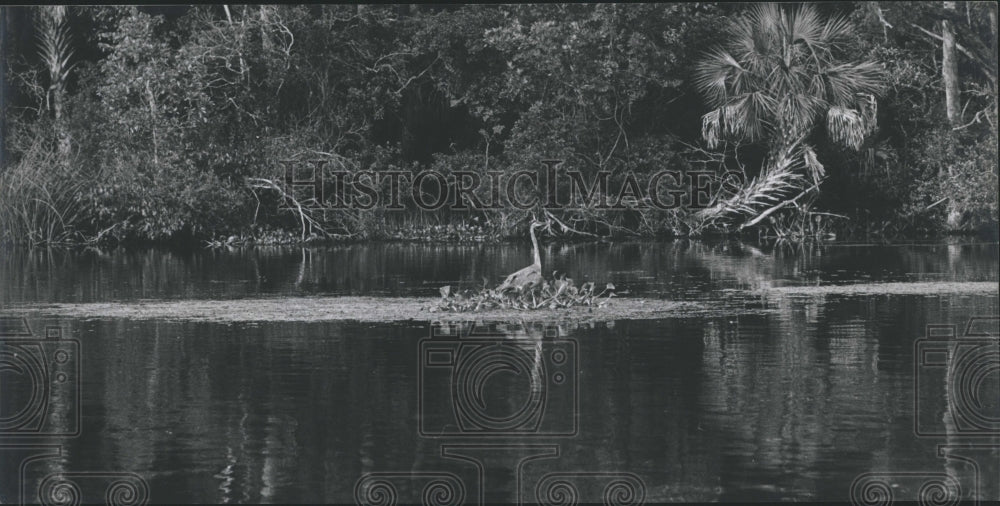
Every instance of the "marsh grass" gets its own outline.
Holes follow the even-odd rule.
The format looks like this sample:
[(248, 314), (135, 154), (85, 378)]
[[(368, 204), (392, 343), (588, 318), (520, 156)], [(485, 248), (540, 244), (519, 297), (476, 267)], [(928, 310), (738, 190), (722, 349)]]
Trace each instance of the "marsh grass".
[(40, 146), (33, 146), (20, 160), (0, 172), (0, 242), (22, 243), (32, 245), (51, 245), (87, 242), (80, 231), (84, 215), (85, 203), (81, 197), (84, 189), (84, 180), (74, 174), (68, 164), (61, 163), (57, 154)]

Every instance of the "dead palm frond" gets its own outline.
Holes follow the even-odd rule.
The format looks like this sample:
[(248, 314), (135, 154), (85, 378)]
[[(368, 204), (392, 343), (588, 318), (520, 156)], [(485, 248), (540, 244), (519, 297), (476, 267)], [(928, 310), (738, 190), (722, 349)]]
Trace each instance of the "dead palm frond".
[(814, 183), (818, 185), (820, 181), (825, 175), (825, 166), (819, 161), (817, 156), (813, 149), (809, 145), (804, 145), (802, 149), (803, 153), (803, 161)]
[[(740, 228), (755, 224), (775, 211), (816, 190), (825, 175), (825, 169), (818, 160), (812, 148), (797, 140), (774, 153), (766, 163), (760, 174), (741, 187), (736, 189), (728, 197), (718, 199), (713, 206), (699, 211), (693, 215), (690, 226), (694, 233), (707, 227), (728, 226), (737, 218), (747, 219)], [(798, 196), (790, 198), (796, 192), (800, 192)], [(814, 184), (809, 186), (810, 178)], [(808, 178), (802, 174), (808, 172)]]
[(864, 140), (864, 135), (867, 129), (864, 124), (864, 120), (862, 116), (857, 110), (839, 106), (833, 106), (827, 112), (827, 132), (834, 141), (841, 143), (856, 150), (859, 149)]

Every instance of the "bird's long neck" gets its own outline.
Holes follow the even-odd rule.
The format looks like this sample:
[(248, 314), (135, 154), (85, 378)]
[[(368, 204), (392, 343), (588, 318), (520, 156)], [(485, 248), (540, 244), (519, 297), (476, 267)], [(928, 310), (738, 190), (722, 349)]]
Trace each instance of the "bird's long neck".
[(541, 267), (541, 263), (539, 247), (537, 239), (535, 233), (535, 227), (531, 226), (529, 229), (532, 242), (533, 246), (534, 264), (536, 266)]

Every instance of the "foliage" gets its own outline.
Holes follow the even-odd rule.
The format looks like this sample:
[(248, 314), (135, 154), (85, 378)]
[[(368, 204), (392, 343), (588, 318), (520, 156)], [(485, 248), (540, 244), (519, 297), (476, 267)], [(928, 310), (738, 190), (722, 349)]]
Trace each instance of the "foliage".
[[(813, 147), (806, 141), (817, 123), (823, 123), (828, 137), (835, 142), (855, 150), (860, 149), (866, 138), (876, 130), (876, 94), (882, 87), (881, 67), (873, 61), (851, 61), (847, 50), (853, 38), (853, 25), (843, 16), (824, 17), (813, 4), (789, 7), (760, 3), (730, 25), (726, 44), (712, 49), (695, 67), (694, 82), (713, 109), (702, 117), (702, 135), (709, 147), (717, 147), (724, 139), (738, 142), (764, 142), (769, 148), (758, 176), (729, 199), (704, 212), (706, 220), (721, 220), (733, 215), (749, 216), (744, 226), (754, 224), (782, 207), (789, 209), (791, 191), (815, 191), (827, 173)], [(775, 206), (764, 211), (763, 205)], [(804, 171), (809, 177), (799, 177)]]
[[(996, 162), (996, 68), (988, 5), (960, 3), (953, 13), (932, 2), (897, 6), (883, 3), (789, 6), (720, 4), (340, 5), (275, 5), (171, 7), (74, 7), (26, 11), (23, 37), (12, 36), (15, 57), (5, 60), (18, 92), (3, 114), (7, 123), (4, 216), (39, 215), (20, 222), (6, 240), (199, 240), (213, 243), (311, 241), (324, 239), (495, 240), (517, 233), (516, 224), (532, 212), (552, 219), (552, 232), (581, 236), (706, 234), (748, 226), (818, 233), (884, 230), (902, 234), (939, 232), (945, 219), (942, 198), (961, 210), (968, 226), (996, 219)], [(565, 209), (416, 210), (295, 209), (281, 183), (287, 164), (319, 160), (338, 170), (438, 171), (443, 173), (536, 170), (544, 159), (563, 159), (563, 169), (581, 171), (588, 182), (600, 171), (610, 171), (613, 188), (631, 174), (643, 185), (658, 170), (743, 172), (745, 185), (728, 185), (709, 209), (655, 209), (630, 200), (622, 211), (577, 202)], [(945, 129), (934, 24), (947, 17), (955, 26), (963, 49), (961, 67), (966, 126), (956, 132)], [(817, 213), (844, 215), (813, 231), (800, 218)], [(45, 215), (59, 200), (56, 195), (75, 195), (74, 210)]]
[[(962, 227), (968, 229), (991, 222), (995, 228), (997, 203), (996, 54), (995, 25), (991, 30), (989, 9), (995, 21), (996, 5), (960, 1), (955, 12), (943, 8), (942, 2), (870, 3), (854, 11), (851, 17), (859, 27), (858, 55), (879, 61), (886, 67), (886, 91), (880, 99), (879, 132), (856, 157), (835, 152), (832, 163), (856, 168), (851, 171), (837, 173), (826, 185), (830, 192), (820, 200), (828, 206), (837, 205), (851, 220), (843, 224), (844, 232), (864, 237), (892, 237), (937, 234), (945, 230), (948, 207), (954, 207), (963, 217)], [(949, 128), (945, 113), (940, 63), (941, 41), (934, 37), (941, 19), (950, 19), (958, 34), (963, 107), (962, 127)]]
[(875, 62), (844, 61), (843, 54), (853, 35), (853, 27), (846, 18), (838, 16), (824, 18), (815, 6), (808, 4), (793, 8), (780, 7), (774, 4), (760, 4), (734, 22), (729, 31), (730, 39), (725, 46), (713, 49), (696, 67), (694, 82), (714, 109), (703, 117), (703, 135), (711, 148), (724, 137), (753, 141), (762, 140), (793, 142), (806, 133), (822, 117), (826, 116), (826, 130), (832, 139), (855, 149), (859, 148), (864, 138), (874, 127), (874, 94), (881, 86), (881, 70)]
[(595, 282), (586, 282), (578, 288), (573, 280), (564, 276), (557, 279), (546, 280), (540, 285), (520, 291), (501, 291), (484, 286), (478, 292), (466, 291), (452, 294), (450, 285), (440, 288), (441, 297), (436, 306), (431, 308), (432, 311), (461, 312), (472, 312), (493, 309), (507, 309), (530, 310), (563, 308), (577, 306), (590, 306), (603, 307), (615, 294), (615, 286), (610, 283), (600, 293), (595, 293)]
[(947, 196), (971, 224), (996, 222), (998, 207), (997, 150), (997, 144), (988, 140), (971, 139), (960, 132), (936, 131), (924, 137), (923, 149), (919, 151), (916, 162), (934, 176), (926, 178), (913, 194), (924, 198), (917, 202), (930, 206)]

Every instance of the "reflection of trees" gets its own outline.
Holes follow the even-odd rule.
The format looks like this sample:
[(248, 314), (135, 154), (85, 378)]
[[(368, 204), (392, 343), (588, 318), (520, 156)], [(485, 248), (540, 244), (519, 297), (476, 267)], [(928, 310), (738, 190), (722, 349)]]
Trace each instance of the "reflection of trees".
[(825, 329), (829, 316), (822, 301), (804, 306), (798, 302), (785, 300), (779, 310), (781, 315), (773, 320), (761, 317), (742, 318), (736, 328), (721, 322), (705, 326), (705, 366), (709, 379), (705, 391), (709, 405), (723, 413), (724, 425), (734, 431), (740, 454), (751, 461), (758, 474), (753, 480), (762, 485), (781, 481), (787, 493), (797, 496), (816, 492), (827, 452), (855, 445), (837, 429), (840, 422), (850, 422), (859, 411), (857, 403), (877, 398), (877, 371), (871, 367), (870, 357), (877, 356), (877, 345), (867, 340), (864, 320), (835, 321)]
[[(997, 452), (1000, 436), (996, 434), (1000, 394), (1000, 366), (997, 362), (999, 328), (995, 315), (993, 319), (983, 318), (968, 323), (962, 322), (956, 326), (957, 338), (947, 349), (947, 364), (945, 368), (941, 388), (943, 406), (941, 420), (945, 435), (945, 442), (950, 447), (945, 465), (945, 472), (968, 490), (984, 495), (976, 499), (997, 498), (998, 482), (987, 477), (996, 477), (1000, 468)], [(977, 433), (992, 430), (993, 436), (984, 440), (978, 454), (957, 449), (969, 441), (970, 430)], [(970, 459), (979, 466), (979, 484), (963, 478), (967, 473), (968, 463), (963, 458)], [(991, 371), (982, 376), (979, 385), (969, 379), (977, 369), (981, 373)], [(971, 422), (960, 417), (970, 415), (983, 417)], [(960, 343), (962, 339), (968, 339), (964, 345)], [(993, 423), (982, 423), (991, 419)]]
[[(706, 411), (724, 414), (714, 421), (733, 434), (733, 453), (749, 461), (742, 465), (755, 471), (752, 477), (728, 476), (727, 481), (748, 481), (748, 485), (780, 484), (787, 495), (824, 497), (843, 493), (856, 475), (868, 471), (934, 471), (921, 462), (946, 463), (935, 459), (935, 441), (917, 440), (913, 434), (913, 340), (922, 335), (926, 321), (947, 321), (971, 314), (996, 313), (996, 299), (954, 296), (929, 299), (912, 297), (844, 298), (824, 296), (781, 298), (775, 316), (742, 316), (732, 327), (723, 322), (708, 322), (704, 327), (706, 379), (702, 396)], [(831, 465), (845, 458), (853, 463), (857, 451), (871, 461), (870, 467)], [(940, 392), (930, 394), (928, 410), (944, 409), (944, 395)]]
[[(310, 339), (317, 338), (298, 326), (264, 331), (250, 327), (241, 332), (227, 326), (159, 323), (114, 322), (97, 324), (97, 331), (105, 337), (88, 349), (90, 389), (85, 391), (89, 407), (102, 409), (100, 426), (90, 426), (92, 444), (97, 433), (101, 442), (84, 453), (86, 461), (79, 465), (122, 469), (155, 476), (162, 495), (188, 493), (202, 499), (236, 502), (281, 501), (290, 483), (297, 483), (303, 470), (316, 471), (299, 461), (301, 422), (312, 409), (295, 400), (307, 391), (310, 398), (323, 399), (319, 388), (331, 387), (310, 382), (309, 372), (323, 369), (331, 357), (343, 356), (325, 351), (318, 356), (311, 353)], [(162, 468), (174, 470), (168, 477), (155, 474)], [(341, 381), (337, 391), (350, 392)], [(313, 501), (318, 501), (322, 490), (317, 488)], [(342, 405), (350, 405), (349, 399), (339, 399)], [(312, 476), (316, 483), (323, 483), (322, 477)]]
[[(552, 440), (508, 438), (505, 443), (559, 443), (562, 457), (538, 464), (534, 472), (586, 470), (633, 472), (646, 481), (648, 501), (717, 499), (721, 482), (738, 488), (771, 484), (794, 497), (846, 497), (848, 483), (861, 471), (855, 463), (870, 461), (871, 470), (906, 470), (933, 457), (934, 443), (915, 442), (912, 432), (912, 343), (927, 321), (956, 321), (970, 314), (996, 314), (996, 297), (864, 297), (780, 297), (774, 314), (707, 319), (693, 318), (578, 325), (564, 324), (558, 335), (577, 339), (579, 357), (580, 435)], [(154, 500), (195, 499), (232, 502), (350, 502), (355, 480), (367, 471), (452, 470), (439, 458), (439, 441), (417, 438), (417, 341), (428, 335), (427, 327), (410, 324), (374, 325), (353, 323), (230, 325), (117, 320), (79, 323), (84, 356), (84, 436), (68, 443), (68, 461), (52, 464), (78, 470), (119, 469), (149, 477)], [(537, 361), (547, 338), (541, 324), (494, 324), (493, 333), (530, 342)], [(553, 397), (552, 413), (571, 411), (565, 400)], [(637, 257), (643, 261), (665, 261), (648, 249)], [(714, 271), (730, 277), (746, 261)], [(930, 392), (931, 397), (943, 408), (944, 392)], [(726, 256), (726, 252), (698, 251), (700, 257)], [(684, 264), (687, 253), (670, 251)]]
[[(0, 252), (0, 304), (28, 301), (70, 301), (79, 302), (152, 298), (225, 298), (255, 296), (264, 293), (302, 293), (436, 295), (438, 287), (479, 288), (485, 279), (490, 286), (499, 283), (502, 276), (530, 262), (530, 249), (524, 245), (377, 243), (304, 248), (270, 247), (223, 250), (120, 249), (107, 251), (91, 248), (85, 251), (6, 249)], [(682, 240), (669, 242), (545, 244), (542, 257), (546, 277), (556, 270), (578, 281), (613, 282), (622, 290), (680, 298), (700, 298), (717, 289), (763, 289), (777, 280), (796, 282), (888, 280), (995, 280), (999, 274), (996, 244), (877, 246), (856, 247), (847, 245), (756, 246), (736, 241), (708, 242)]]
[(633, 472), (645, 481), (648, 502), (680, 501), (697, 502), (717, 499), (721, 463), (717, 432), (713, 432), (700, 411), (698, 398), (702, 388), (701, 343), (691, 340), (691, 334), (697, 333), (702, 321), (682, 320), (620, 321), (607, 329), (582, 330), (575, 335), (581, 344), (581, 436), (564, 444), (564, 456), (558, 465), (567, 470), (592, 470)]

